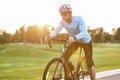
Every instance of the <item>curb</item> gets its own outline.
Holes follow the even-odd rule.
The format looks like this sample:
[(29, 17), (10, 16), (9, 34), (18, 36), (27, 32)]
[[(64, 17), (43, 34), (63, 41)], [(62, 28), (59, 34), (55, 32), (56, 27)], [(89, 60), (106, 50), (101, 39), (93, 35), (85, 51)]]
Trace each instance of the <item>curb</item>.
[(113, 75), (118, 74), (120, 74), (120, 69), (113, 69), (115, 70), (110, 70), (99, 72), (96, 73), (96, 77), (97, 79), (100, 78)]

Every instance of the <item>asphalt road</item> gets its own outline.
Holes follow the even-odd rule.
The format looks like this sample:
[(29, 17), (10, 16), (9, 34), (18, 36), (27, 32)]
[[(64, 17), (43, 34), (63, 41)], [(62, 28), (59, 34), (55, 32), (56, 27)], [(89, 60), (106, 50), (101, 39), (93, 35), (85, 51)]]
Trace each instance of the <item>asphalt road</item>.
[(98, 78), (97, 80), (120, 80), (120, 74), (114, 74), (116, 75), (105, 76), (107, 77)]

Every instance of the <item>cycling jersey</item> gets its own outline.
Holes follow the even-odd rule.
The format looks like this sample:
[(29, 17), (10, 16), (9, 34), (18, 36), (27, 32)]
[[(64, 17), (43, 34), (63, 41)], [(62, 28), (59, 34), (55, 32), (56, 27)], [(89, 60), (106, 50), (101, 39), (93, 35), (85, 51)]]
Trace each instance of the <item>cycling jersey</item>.
[(87, 31), (86, 26), (81, 16), (72, 16), (72, 22), (71, 23), (67, 23), (65, 20), (61, 19), (59, 23), (59, 25), (52, 33), (51, 31), (50, 37), (55, 37), (59, 31), (63, 28), (65, 28), (70, 36), (72, 37), (76, 37), (76, 40), (83, 43), (89, 43), (91, 41), (91, 37)]

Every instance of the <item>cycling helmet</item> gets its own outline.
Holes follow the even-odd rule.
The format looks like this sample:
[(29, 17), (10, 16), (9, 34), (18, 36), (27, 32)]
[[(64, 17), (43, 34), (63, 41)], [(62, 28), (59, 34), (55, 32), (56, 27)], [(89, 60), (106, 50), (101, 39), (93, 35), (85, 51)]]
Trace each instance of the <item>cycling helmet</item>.
[(62, 13), (66, 12), (64, 13), (68, 12), (66, 13), (72, 13), (72, 9), (70, 5), (68, 4), (62, 4), (59, 8), (59, 12)]

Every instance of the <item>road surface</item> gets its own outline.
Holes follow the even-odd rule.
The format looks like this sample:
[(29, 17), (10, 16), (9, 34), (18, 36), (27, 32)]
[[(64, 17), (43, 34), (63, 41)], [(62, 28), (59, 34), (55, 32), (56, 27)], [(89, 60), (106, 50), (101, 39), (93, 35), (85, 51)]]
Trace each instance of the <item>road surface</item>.
[(98, 78), (97, 80), (120, 80), (120, 74), (114, 74), (116, 75), (105, 76), (107, 77)]

